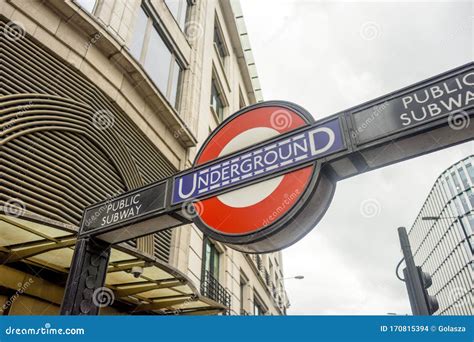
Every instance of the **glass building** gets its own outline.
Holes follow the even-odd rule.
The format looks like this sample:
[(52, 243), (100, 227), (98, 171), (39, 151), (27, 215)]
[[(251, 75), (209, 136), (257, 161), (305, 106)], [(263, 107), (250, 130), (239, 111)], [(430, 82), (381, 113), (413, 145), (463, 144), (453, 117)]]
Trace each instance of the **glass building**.
[(409, 239), (417, 266), (422, 266), (423, 270), (432, 276), (433, 284), (428, 290), (429, 294), (436, 296), (439, 302), (439, 308), (435, 315), (474, 315), (474, 265), (473, 256), (474, 238), (473, 234), (474, 222), (473, 210), (474, 206), (474, 157), (470, 156), (453, 165), (443, 172), (437, 179), (415, 221), (409, 232)]

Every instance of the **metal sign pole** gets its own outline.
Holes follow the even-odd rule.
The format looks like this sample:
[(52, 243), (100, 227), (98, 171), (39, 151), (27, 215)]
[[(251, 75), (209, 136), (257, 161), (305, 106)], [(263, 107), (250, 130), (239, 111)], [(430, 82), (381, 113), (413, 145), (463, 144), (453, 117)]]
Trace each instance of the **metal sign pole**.
[(110, 244), (91, 237), (79, 238), (76, 244), (66, 287), (63, 301), (60, 312), (61, 315), (98, 315), (100, 306), (97, 300), (101, 296), (100, 292), (104, 286), (111, 249)]
[(406, 266), (406, 267), (403, 271), (412, 310), (413, 315), (429, 315), (429, 313), (424, 296), (423, 287), (419, 277), (417, 268), (415, 264), (407, 232), (405, 227), (399, 227), (398, 232), (401, 246)]

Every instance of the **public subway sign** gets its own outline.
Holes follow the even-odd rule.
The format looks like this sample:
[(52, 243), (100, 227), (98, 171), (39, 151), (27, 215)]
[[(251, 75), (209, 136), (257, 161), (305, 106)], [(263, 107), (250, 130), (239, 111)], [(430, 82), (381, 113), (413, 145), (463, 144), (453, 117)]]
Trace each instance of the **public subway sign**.
[[(471, 63), (443, 74), (315, 122), (314, 117), (297, 104), (281, 101), (267, 101), (244, 108), (221, 123), (205, 141), (196, 156), (192, 167), (160, 181), (126, 193), (87, 208), (82, 219), (80, 235), (90, 235), (114, 243), (192, 222), (206, 234), (243, 252), (268, 252), (281, 249), (297, 241), (310, 231), (324, 215), (332, 200), (337, 181), (379, 167), (465, 141), (474, 139), (473, 126), (469, 121), (474, 112), (474, 67)], [(452, 122), (460, 119), (466, 121), (461, 130)], [(427, 131), (437, 138), (437, 144), (426, 138)], [(404, 141), (395, 150), (391, 145), (394, 140)]]
[(366, 142), (382, 136), (439, 119), (444, 116), (455, 114), (464, 115), (463, 110), (474, 106), (474, 72), (471, 67), (463, 72), (432, 79), (418, 87), (410, 88), (393, 96), (385, 96), (379, 104), (352, 113), (356, 125), (359, 142)]
[(163, 211), (166, 205), (165, 200), (166, 196), (167, 182), (162, 181), (121, 195), (104, 201), (94, 206), (87, 208), (84, 214), (81, 225), (81, 230), (84, 234), (93, 230), (116, 225), (123, 223), (129, 223), (134, 220), (146, 217)]

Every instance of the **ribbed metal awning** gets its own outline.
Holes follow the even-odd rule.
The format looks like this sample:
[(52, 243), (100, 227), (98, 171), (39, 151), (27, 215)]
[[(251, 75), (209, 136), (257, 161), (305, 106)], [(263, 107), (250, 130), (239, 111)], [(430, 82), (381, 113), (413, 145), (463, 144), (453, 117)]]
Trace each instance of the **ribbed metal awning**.
[[(214, 314), (224, 312), (227, 308), (221, 304), (201, 295), (187, 277), (180, 271), (150, 256), (146, 256), (124, 244), (115, 246), (112, 250), (106, 277), (106, 287), (113, 291), (115, 301), (121, 304), (129, 314), (137, 313), (174, 314)], [(75, 232), (57, 228), (12, 216), (0, 215), (0, 263), (5, 267), (13, 267), (19, 262), (65, 274), (67, 275), (72, 258), (76, 239)], [(133, 266), (143, 267), (143, 273), (136, 278), (131, 272)], [(0, 279), (0, 286), (9, 287), (9, 281)]]

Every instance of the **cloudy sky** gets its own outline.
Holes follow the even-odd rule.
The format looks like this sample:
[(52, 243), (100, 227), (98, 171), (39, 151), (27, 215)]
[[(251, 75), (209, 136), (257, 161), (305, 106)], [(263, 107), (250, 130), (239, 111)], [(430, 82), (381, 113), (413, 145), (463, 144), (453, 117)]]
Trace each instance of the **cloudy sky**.
[[(318, 119), (411, 84), (473, 60), (473, 3), (469, 1), (461, 2), (338, 2), (275, 0), (241, 0), (265, 99), (289, 100), (305, 107)], [(285, 281), (291, 302), (290, 314), (385, 314), (389, 312), (400, 314), (411, 313), (404, 284), (395, 277), (394, 270), (401, 256), (396, 227), (402, 226), (410, 227), (436, 178), (449, 165), (474, 152), (474, 143), (470, 142), (339, 182), (331, 206), (323, 219), (307, 237), (284, 251), (285, 276), (304, 275), (306, 279)], [(364, 217), (359, 209), (365, 200), (373, 200), (379, 204), (377, 216), (370, 218)]]

